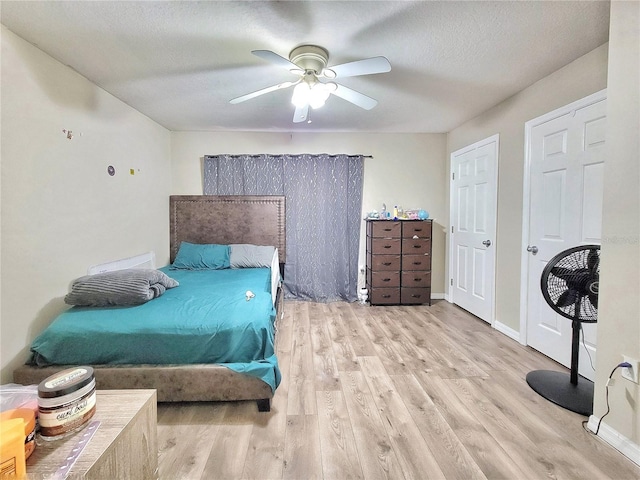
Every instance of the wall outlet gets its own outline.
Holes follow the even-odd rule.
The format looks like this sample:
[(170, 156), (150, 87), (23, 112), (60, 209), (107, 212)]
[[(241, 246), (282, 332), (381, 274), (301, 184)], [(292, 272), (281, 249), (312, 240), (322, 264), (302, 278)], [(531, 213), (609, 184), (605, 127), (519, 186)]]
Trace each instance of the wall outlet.
[(640, 361), (636, 359), (623, 355), (623, 361), (631, 364), (631, 368), (626, 367), (622, 367), (621, 376), (626, 379), (637, 384), (639, 383), (639, 375)]

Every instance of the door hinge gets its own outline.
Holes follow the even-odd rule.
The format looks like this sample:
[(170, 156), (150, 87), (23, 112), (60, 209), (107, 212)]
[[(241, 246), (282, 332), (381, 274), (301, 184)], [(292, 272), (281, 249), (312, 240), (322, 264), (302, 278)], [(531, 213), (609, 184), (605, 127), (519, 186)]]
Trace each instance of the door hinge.
[(450, 285), (453, 286), (453, 278), (451, 278), (450, 281)]
[(451, 226), (451, 233), (454, 233), (454, 226)]
[(452, 175), (452, 180), (455, 180), (455, 172), (453, 172)]

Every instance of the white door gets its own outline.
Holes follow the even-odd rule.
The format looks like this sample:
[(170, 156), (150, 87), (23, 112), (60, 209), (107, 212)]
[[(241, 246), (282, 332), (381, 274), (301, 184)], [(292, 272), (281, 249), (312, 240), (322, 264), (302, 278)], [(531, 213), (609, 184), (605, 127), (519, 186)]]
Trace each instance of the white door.
[(459, 150), (451, 154), (451, 198), (450, 289), (451, 301), (489, 323), (493, 323), (495, 266), (495, 247), (497, 204), (497, 180), (498, 134), (489, 138)]
[[(569, 368), (571, 360), (572, 321), (553, 312), (542, 296), (540, 282), (542, 271), (549, 260), (563, 250), (583, 244), (600, 244), (603, 190), (603, 166), (605, 156), (606, 98), (604, 91), (527, 123), (525, 129), (527, 139), (528, 185), (529, 197), (525, 199), (525, 209), (529, 206), (528, 215), (525, 210), (525, 233), (528, 230), (523, 263), (526, 286), (526, 343)], [(584, 338), (579, 351), (579, 374), (593, 381), (596, 349), (596, 324), (583, 323)]]

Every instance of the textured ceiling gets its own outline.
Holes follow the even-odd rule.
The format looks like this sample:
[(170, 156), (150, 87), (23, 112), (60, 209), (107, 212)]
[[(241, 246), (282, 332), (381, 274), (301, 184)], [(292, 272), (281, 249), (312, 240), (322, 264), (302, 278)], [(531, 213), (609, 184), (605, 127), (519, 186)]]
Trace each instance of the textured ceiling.
[[(600, 1), (371, 1), (237, 1), (215, 2), (175, 1), (168, 2), (88, 1), (1, 1), (1, 22), (10, 30), (165, 127), (177, 131), (204, 130), (287, 131), (446, 132), (608, 41), (609, 3)], [(332, 95), (323, 108), (311, 111), (311, 123), (292, 124), (291, 89), (276, 91), (236, 105), (229, 104), (229, 99), (272, 85), (296, 79), (294, 75), (249, 53), (257, 49), (271, 50), (284, 57), (297, 45), (312, 43), (325, 47), (330, 53), (329, 66), (380, 55), (389, 59), (393, 69), (388, 73), (339, 79), (339, 83), (378, 100), (378, 105), (369, 112)]]

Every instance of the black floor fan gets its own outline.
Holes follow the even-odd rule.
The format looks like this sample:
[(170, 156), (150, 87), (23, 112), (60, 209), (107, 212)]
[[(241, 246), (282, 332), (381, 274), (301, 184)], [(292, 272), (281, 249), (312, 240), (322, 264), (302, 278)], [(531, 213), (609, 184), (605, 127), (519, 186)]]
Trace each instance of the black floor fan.
[(580, 245), (566, 250), (553, 257), (545, 267), (541, 276), (541, 287), (544, 298), (551, 308), (557, 313), (572, 320), (572, 345), (570, 374), (561, 372), (540, 370), (528, 373), (526, 379), (531, 388), (546, 399), (573, 412), (588, 416), (593, 413), (593, 398), (594, 386), (592, 381), (578, 375), (578, 355), (580, 344), (581, 323), (595, 323), (597, 319), (600, 245)]

